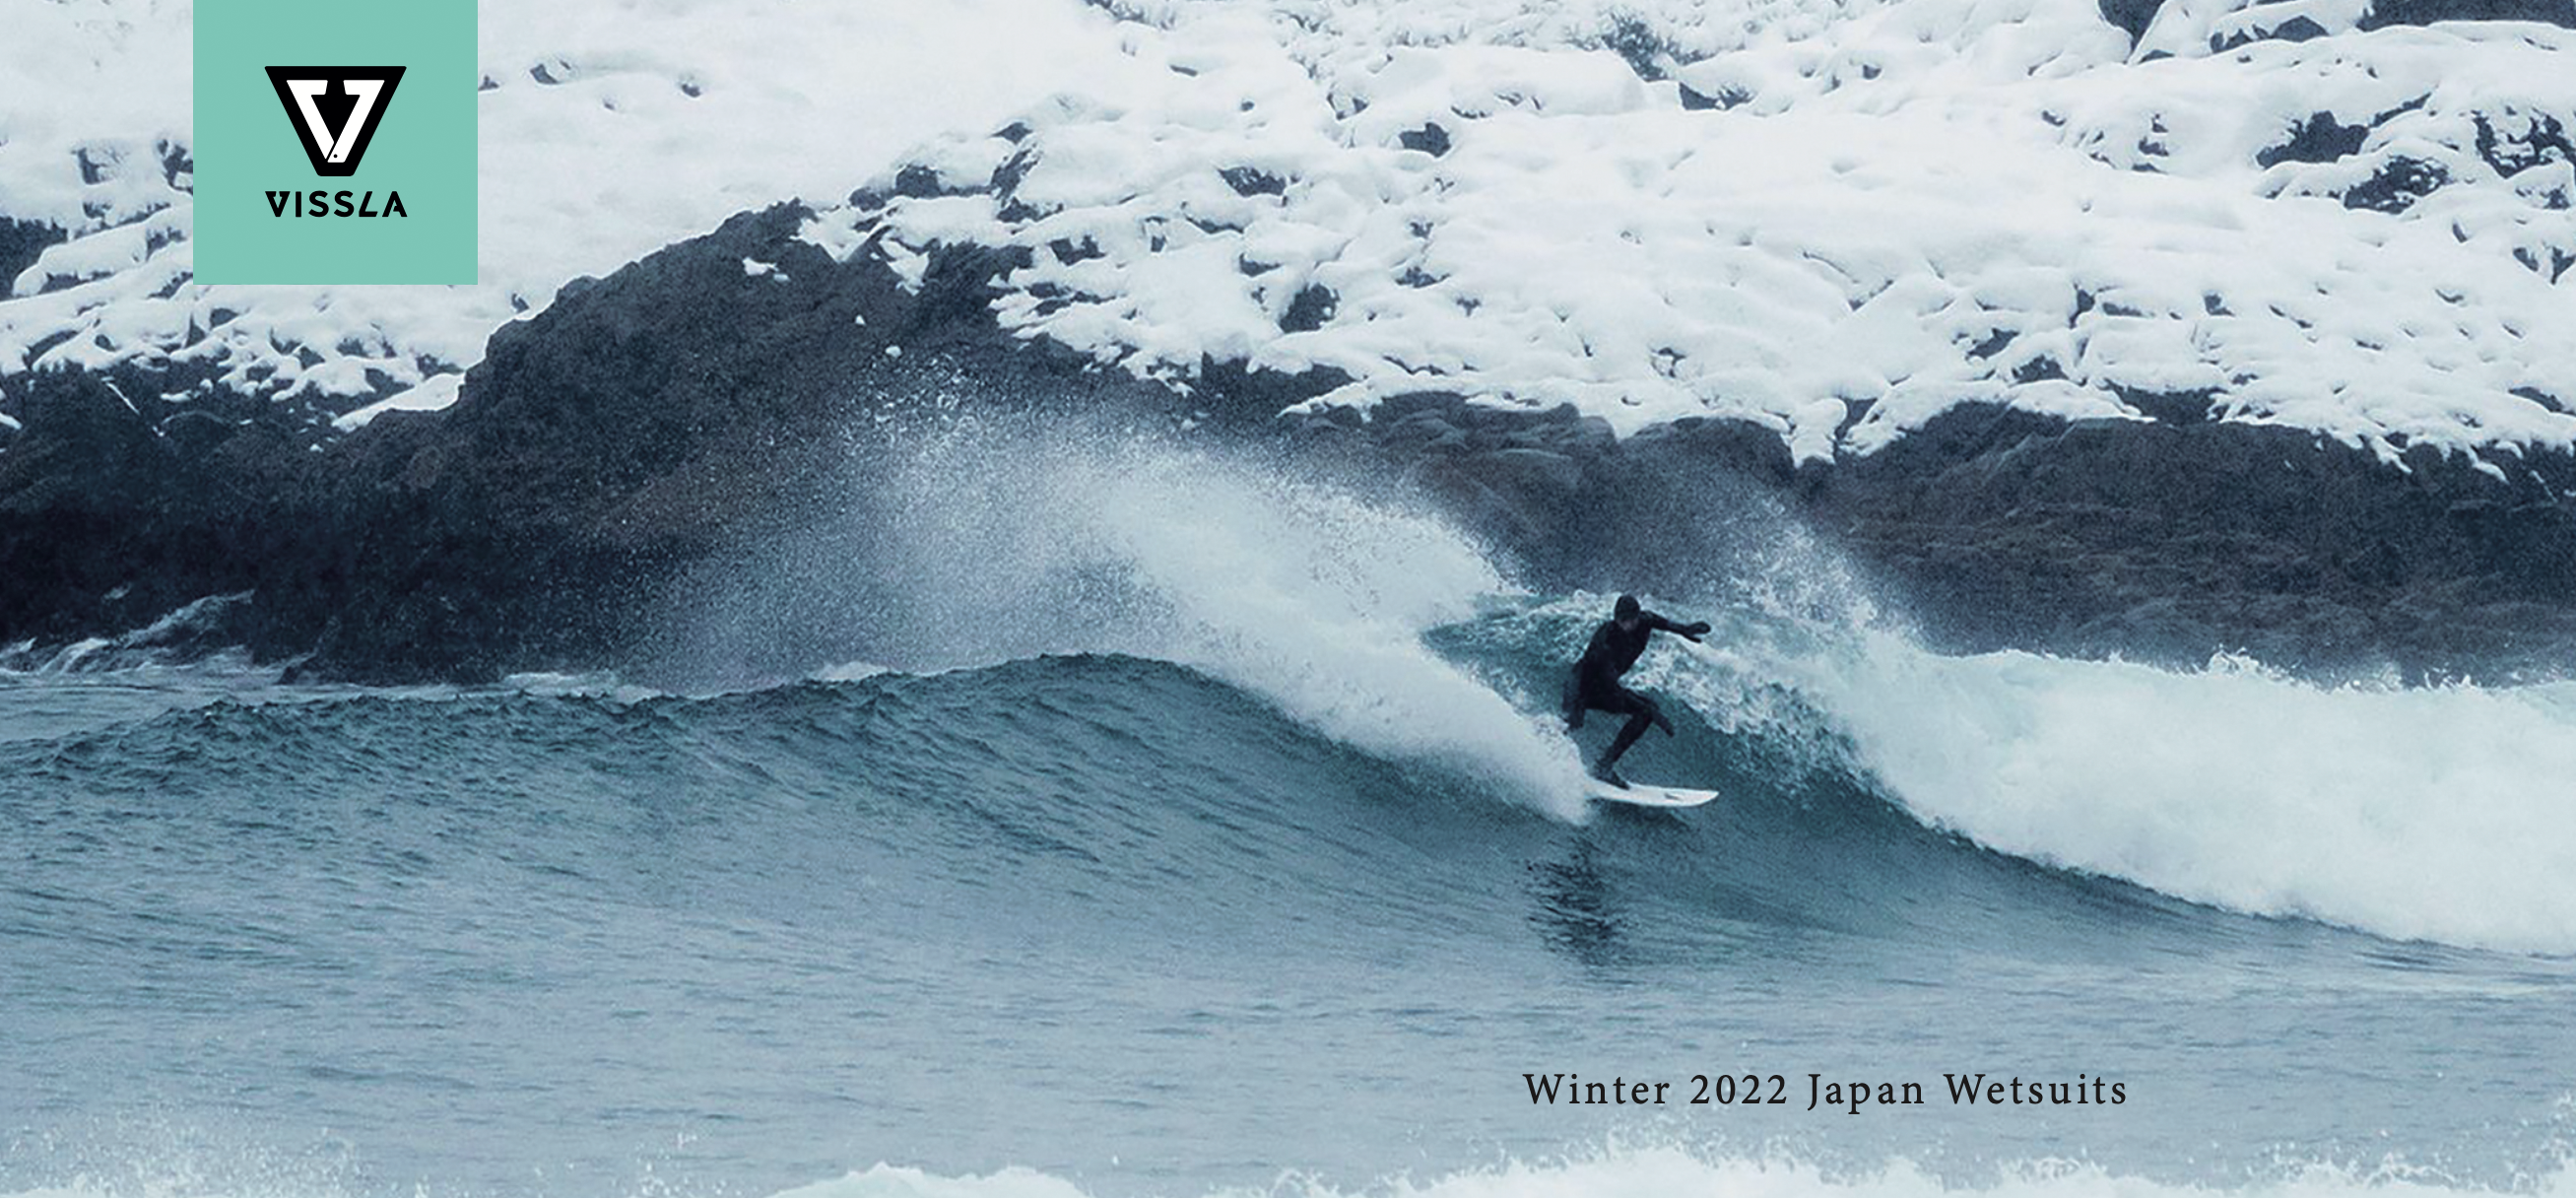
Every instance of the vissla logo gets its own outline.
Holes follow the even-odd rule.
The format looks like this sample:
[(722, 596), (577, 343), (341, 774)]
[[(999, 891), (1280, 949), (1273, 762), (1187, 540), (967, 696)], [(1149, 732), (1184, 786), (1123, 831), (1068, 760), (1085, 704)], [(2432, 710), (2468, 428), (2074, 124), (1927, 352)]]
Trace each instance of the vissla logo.
[[(193, 7), (194, 261), (197, 282), (211, 284), (470, 284), (478, 278), (477, 0), (196, 0)], [(8, 134), (7, 101), (0, 100), (0, 137)]]
[(317, 176), (346, 177), (355, 173), (404, 73), (403, 66), (361, 67), (267, 66), (266, 71)]

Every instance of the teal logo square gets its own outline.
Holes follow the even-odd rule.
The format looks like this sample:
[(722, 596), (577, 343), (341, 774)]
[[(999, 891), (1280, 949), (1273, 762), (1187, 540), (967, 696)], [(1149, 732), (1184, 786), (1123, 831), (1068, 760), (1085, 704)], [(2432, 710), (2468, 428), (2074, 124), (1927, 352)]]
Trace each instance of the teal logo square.
[(195, 7), (194, 266), (196, 281), (213, 284), (469, 284), (476, 281), (476, 6), (474, 0), (200, 0)]

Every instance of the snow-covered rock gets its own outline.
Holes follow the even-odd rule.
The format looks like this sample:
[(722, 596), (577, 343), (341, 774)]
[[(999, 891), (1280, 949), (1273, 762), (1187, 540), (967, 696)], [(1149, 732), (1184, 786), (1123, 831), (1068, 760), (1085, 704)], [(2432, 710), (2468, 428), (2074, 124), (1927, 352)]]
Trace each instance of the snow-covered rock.
[(144, 366), (170, 378), (182, 403), (200, 386), (277, 397), (319, 421), (400, 393), (413, 405), (456, 392), (422, 384), (473, 365), (495, 327), (548, 303), (567, 280), (601, 274), (742, 211), (796, 195), (837, 195), (911, 144), (952, 129), (985, 130), (1046, 95), (1072, 87), (1117, 95), (1131, 29), (1072, 0), (991, 0), (693, 3), (676, 0), (584, 0), (480, 4), (480, 280), (474, 287), (202, 287), (191, 282), (191, 3), (187, 0), (0, 0), (0, 218), (54, 243), (0, 276), (0, 386), (31, 368)]
[(904, 258), (943, 243), (1020, 246), (1032, 261), (1003, 280), (1006, 324), (1185, 388), (1208, 360), (1348, 376), (1316, 405), (1359, 404), (1430, 389), (1528, 409), (1571, 403), (1627, 432), (1690, 415), (1736, 418), (1772, 428), (1804, 459), (1875, 450), (1958, 404), (1982, 401), (2069, 418), (2213, 417), (2313, 429), (2396, 461), (2414, 443), (2510, 462), (2499, 447), (2576, 447), (2575, 177), (2566, 134), (2576, 123), (2576, 32), (2535, 22), (2370, 28), (2362, 4), (2300, 3), (2317, 28), (2305, 41), (2274, 37), (2288, 7), (2174, 0), (2135, 46), (2087, 0), (1909, 0), (1902, 4), (1559, 4), (1498, 0), (1399, 5), (1166, 0), (1118, 6), (1158, 31), (1141, 52), (1170, 72), (1163, 85), (1126, 104), (1062, 98), (1024, 116), (1025, 135), (955, 141), (905, 165), (934, 173), (951, 193), (867, 199), (816, 221), (816, 244)]
[[(445, 402), (494, 329), (588, 276), (783, 196), (819, 204), (806, 239), (840, 257), (867, 252), (917, 284), (935, 246), (971, 243), (1024, 251), (994, 308), (1005, 327), (1186, 390), (1210, 363), (1345, 381), (1312, 403), (1329, 408), (1431, 390), (1516, 409), (1572, 404), (1626, 433), (1691, 415), (1766, 426), (1804, 461), (1875, 451), (1964, 403), (2069, 417), (2221, 419), (2313, 429), (2399, 464), (2411, 444), (2463, 452), (2502, 475), (2515, 448), (2576, 448), (2576, 154), (2576, 32), (2539, 21), (2403, 25), (2450, 11), (2433, 0), (2174, 0), (2140, 9), (2080, 0), (1103, 0), (698, 4), (659, 0), (483, 6), (483, 284), (456, 288), (203, 288), (189, 281), (186, 0), (0, 0), (12, 35), (0, 53), (0, 219), (69, 233), (23, 265), (0, 304), (0, 379), (37, 367), (161, 367), (174, 403), (205, 387), (276, 396), (350, 428), (372, 411)], [(2499, 14), (2539, 13), (2561, 0), (2513, 0)]]

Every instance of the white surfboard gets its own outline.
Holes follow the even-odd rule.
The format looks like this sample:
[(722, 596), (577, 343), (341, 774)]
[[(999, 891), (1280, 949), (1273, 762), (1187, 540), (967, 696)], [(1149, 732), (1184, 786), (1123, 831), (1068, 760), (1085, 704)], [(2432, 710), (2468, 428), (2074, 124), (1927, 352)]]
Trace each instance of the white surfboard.
[(1717, 799), (1718, 793), (1712, 790), (1666, 787), (1633, 783), (1624, 789), (1593, 780), (1587, 787), (1587, 795), (1596, 801), (1654, 808), (1688, 808), (1703, 805)]

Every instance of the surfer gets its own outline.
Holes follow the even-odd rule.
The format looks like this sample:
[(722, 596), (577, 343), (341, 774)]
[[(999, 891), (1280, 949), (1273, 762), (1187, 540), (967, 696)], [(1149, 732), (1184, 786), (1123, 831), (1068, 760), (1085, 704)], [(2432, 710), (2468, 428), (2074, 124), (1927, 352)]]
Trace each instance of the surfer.
[(1696, 642), (1712, 628), (1705, 620), (1684, 626), (1645, 610), (1633, 595), (1621, 595), (1616, 602), (1612, 619), (1601, 625), (1592, 636), (1581, 659), (1575, 665), (1565, 691), (1565, 716), (1569, 732), (1581, 728), (1587, 711), (1596, 709), (1631, 717), (1593, 768), (1594, 778), (1623, 789), (1628, 785), (1615, 771), (1615, 762), (1641, 737), (1648, 726), (1658, 726), (1671, 736), (1675, 729), (1651, 699), (1621, 685), (1620, 677), (1637, 662), (1655, 631), (1669, 632)]

